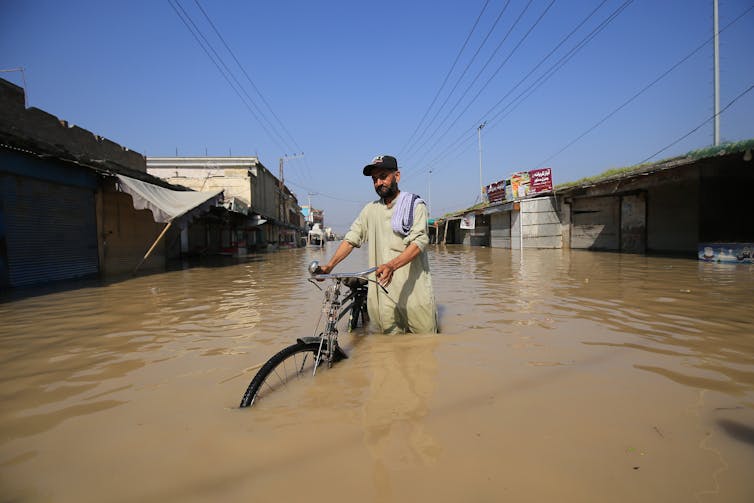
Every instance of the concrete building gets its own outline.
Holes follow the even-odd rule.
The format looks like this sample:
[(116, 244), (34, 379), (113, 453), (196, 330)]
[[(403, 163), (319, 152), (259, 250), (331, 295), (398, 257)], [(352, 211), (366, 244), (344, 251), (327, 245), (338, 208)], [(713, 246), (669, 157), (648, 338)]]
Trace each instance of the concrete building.
[(751, 217), (750, 198), (754, 192), (754, 165), (752, 161), (753, 139), (743, 142), (695, 152), (676, 158), (558, 187), (554, 193), (488, 205), (482, 205), (438, 219), (434, 231), (438, 242), (509, 248), (562, 248), (696, 256), (702, 246), (718, 243), (739, 243), (743, 249), (754, 243), (754, 221)]
[[(0, 289), (92, 276), (111, 277), (132, 273), (136, 268), (155, 271), (164, 270), (170, 249), (169, 228), (189, 225), (191, 219), (207, 213), (211, 205), (220, 203), (219, 193), (200, 194), (167, 183), (146, 173), (146, 162), (144, 156), (35, 108), (26, 108), (24, 90), (0, 78)], [(161, 201), (148, 199), (148, 194), (139, 195), (134, 188), (144, 189), (155, 197), (168, 194), (175, 203), (172, 208), (160, 208)]]
[(257, 250), (282, 246), (299, 246), (305, 230), (298, 201), (295, 195), (254, 156), (240, 157), (146, 157), (147, 172), (168, 182), (198, 190), (224, 190), (226, 208), (243, 215), (232, 233), (222, 238), (229, 250), (247, 248)]

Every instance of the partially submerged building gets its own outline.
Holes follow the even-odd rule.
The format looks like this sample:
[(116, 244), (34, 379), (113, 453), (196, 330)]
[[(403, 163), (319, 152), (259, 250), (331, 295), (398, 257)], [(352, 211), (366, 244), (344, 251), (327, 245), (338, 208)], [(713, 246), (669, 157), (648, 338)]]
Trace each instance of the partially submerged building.
[(2, 289), (91, 276), (110, 277), (133, 273), (136, 269), (156, 271), (164, 270), (168, 256), (176, 253), (175, 244), (180, 233), (222, 203), (222, 190), (197, 192), (171, 184), (147, 174), (145, 158), (140, 154), (35, 108), (26, 108), (24, 90), (0, 78), (0, 285)]
[(525, 248), (561, 248), (694, 256), (719, 252), (723, 247), (730, 254), (746, 258), (746, 249), (751, 250), (754, 242), (754, 221), (751, 217), (751, 197), (754, 192), (754, 165), (752, 161), (753, 139), (743, 142), (692, 152), (687, 155), (651, 164), (620, 170), (590, 179), (556, 187), (554, 192), (479, 206), (452, 214), (436, 221), (433, 231), (438, 242), (520, 249)]
[[(224, 252), (237, 254), (279, 246), (294, 247), (299, 246), (306, 231), (300, 206), (295, 195), (254, 156), (232, 157), (146, 157), (147, 172), (168, 182), (198, 190), (223, 190), (225, 194), (225, 207), (233, 212), (234, 225), (232, 230), (220, 236)], [(197, 250), (202, 244), (202, 235), (184, 237), (186, 251)]]

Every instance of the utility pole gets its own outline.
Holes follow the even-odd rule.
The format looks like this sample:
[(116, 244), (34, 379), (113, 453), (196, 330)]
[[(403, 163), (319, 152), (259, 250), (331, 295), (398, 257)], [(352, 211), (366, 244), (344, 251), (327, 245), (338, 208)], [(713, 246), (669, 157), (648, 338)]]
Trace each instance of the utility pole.
[(291, 160), (304, 157), (304, 152), (297, 154), (291, 156), (285, 155), (279, 159), (279, 180), (281, 191), (284, 184), (284, 160)]
[(718, 0), (713, 0), (713, 26), (714, 48), (714, 145), (717, 146), (720, 144), (720, 119), (719, 115), (720, 111), (720, 98), (719, 65), (719, 43), (718, 20)]
[[(313, 212), (311, 200), (311, 196), (319, 194), (315, 192), (307, 192), (308, 202), (308, 213), (307, 217), (308, 223), (307, 227), (310, 231), (313, 227), (314, 220), (313, 219)], [(307, 245), (311, 244), (310, 238), (311, 234), (307, 232), (307, 237), (306, 239)]]
[(315, 192), (310, 192), (308, 193), (307, 194), (308, 200), (308, 204), (309, 212), (308, 217), (309, 223), (313, 223), (313, 214), (312, 209), (311, 196), (319, 194)]
[(285, 212), (284, 180), (284, 161), (286, 160), (299, 158), (303, 157), (304, 152), (290, 156), (285, 155), (279, 159), (279, 219), (280, 223), (278, 232), (279, 238), (279, 244), (282, 240), (282, 226), (281, 224), (286, 223)]
[(482, 151), (481, 134), (481, 130), (485, 127), (487, 122), (486, 121), (481, 124), (477, 127), (478, 135), (479, 162), (480, 191), (480, 202), (484, 202), (484, 186), (482, 180)]
[(431, 217), (431, 177), (432, 171), (430, 168), (429, 172), (428, 193), (428, 217)]
[[(427, 210), (428, 214), (427, 221), (427, 228), (426, 230), (430, 238), (430, 244), (432, 241), (432, 233), (429, 232), (429, 221), (431, 217), (431, 176), (433, 170), (429, 169), (428, 175), (428, 193)], [(435, 245), (439, 241), (437, 234), (437, 227), (432, 226), (435, 228), (434, 237), (435, 235)]]

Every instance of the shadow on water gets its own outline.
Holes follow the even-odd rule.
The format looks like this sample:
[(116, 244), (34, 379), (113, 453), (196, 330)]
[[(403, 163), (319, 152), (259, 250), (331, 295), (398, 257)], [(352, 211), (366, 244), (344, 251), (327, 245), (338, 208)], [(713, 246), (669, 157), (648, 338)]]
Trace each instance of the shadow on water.
[(751, 427), (732, 420), (723, 419), (718, 421), (718, 424), (726, 434), (737, 440), (748, 444), (754, 446), (754, 428)]

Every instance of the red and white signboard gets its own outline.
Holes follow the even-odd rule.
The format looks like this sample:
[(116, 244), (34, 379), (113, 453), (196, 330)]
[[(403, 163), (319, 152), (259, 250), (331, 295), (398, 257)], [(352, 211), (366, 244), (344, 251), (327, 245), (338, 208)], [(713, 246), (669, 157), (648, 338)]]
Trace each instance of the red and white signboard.
[(535, 194), (545, 192), (551, 192), (553, 189), (551, 168), (543, 168), (541, 169), (533, 170), (529, 172), (529, 194)]

